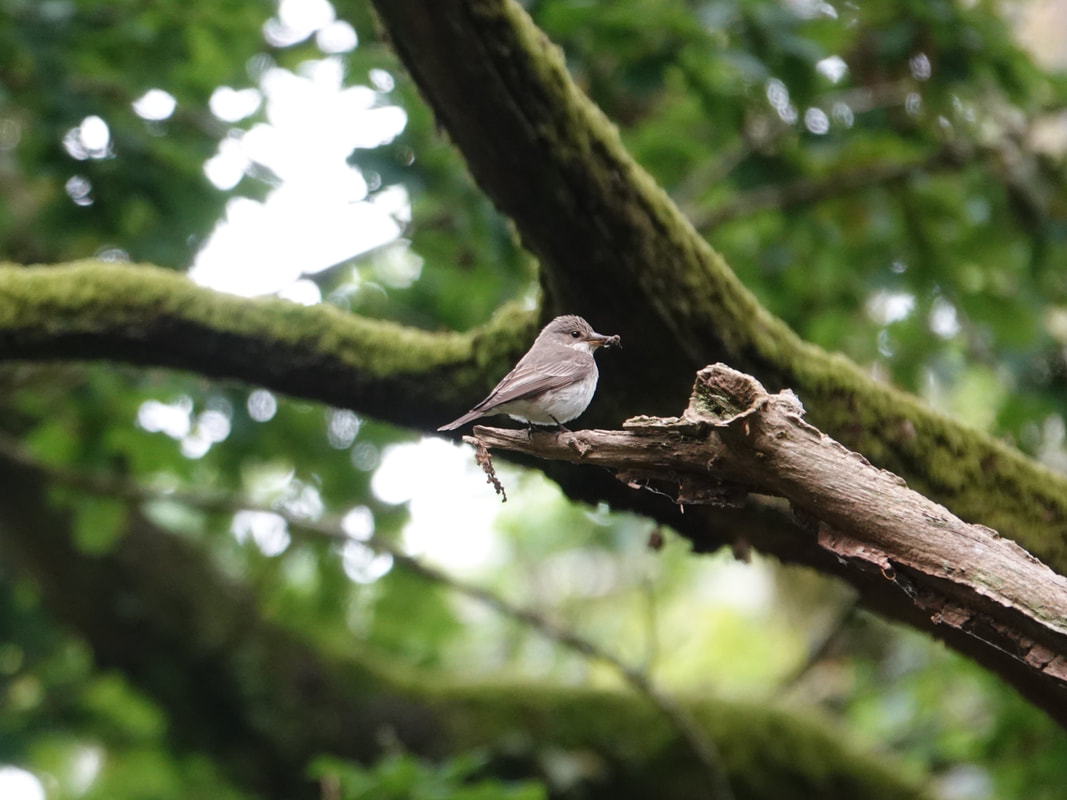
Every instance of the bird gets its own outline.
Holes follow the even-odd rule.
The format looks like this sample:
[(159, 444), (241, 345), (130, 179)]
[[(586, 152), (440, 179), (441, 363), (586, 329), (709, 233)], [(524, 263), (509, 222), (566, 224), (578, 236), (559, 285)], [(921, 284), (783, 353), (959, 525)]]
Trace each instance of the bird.
[(555, 425), (562, 430), (567, 430), (563, 424), (576, 418), (586, 410), (595, 392), (599, 375), (594, 353), (598, 347), (621, 347), (620, 336), (598, 334), (585, 319), (576, 315), (557, 316), (544, 327), (529, 350), (488, 395), (468, 412), (451, 422), (439, 427), (438, 431), (452, 430), (480, 417), (504, 413), (529, 425)]

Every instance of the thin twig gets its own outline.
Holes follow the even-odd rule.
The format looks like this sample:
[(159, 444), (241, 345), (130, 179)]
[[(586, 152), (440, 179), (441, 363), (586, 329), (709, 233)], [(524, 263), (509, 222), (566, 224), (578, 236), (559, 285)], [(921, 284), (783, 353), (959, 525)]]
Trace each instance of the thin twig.
[[(373, 536), (365, 544), (388, 553), (403, 568), (428, 580), (442, 584), (481, 603), (503, 615), (516, 620), (561, 645), (586, 657), (600, 661), (613, 668), (626, 683), (649, 700), (671, 723), (687, 743), (701, 764), (714, 798), (732, 800), (733, 794), (726, 777), (720, 754), (688, 712), (654, 684), (648, 674), (628, 664), (591, 641), (553, 623), (535, 611), (514, 605), (483, 588), (460, 581), (403, 553), (392, 543), (379, 541)], [(301, 521), (293, 525), (304, 526)]]
[(490, 452), (482, 441), (472, 436), (464, 436), (463, 440), (473, 446), (475, 450), (475, 460), (478, 466), (480, 466), (487, 477), (487, 482), (493, 486), (497, 494), (501, 496), (503, 502), (507, 501), (506, 492), (501, 481), (497, 477)]
[(692, 224), (698, 231), (705, 233), (728, 221), (772, 209), (782, 211), (854, 192), (867, 187), (903, 180), (915, 174), (940, 170), (957, 166), (960, 162), (958, 155), (947, 148), (925, 158), (901, 163), (876, 164), (845, 170), (822, 177), (800, 179), (790, 183), (765, 186), (737, 194), (729, 203), (710, 210), (695, 210), (689, 213)]
[[(786, 133), (797, 130), (795, 122), (786, 122), (779, 114), (768, 111), (749, 120), (742, 129), (740, 141), (719, 151), (712, 161), (696, 168), (671, 194), (689, 217), (694, 215), (688, 209), (709, 187), (721, 184), (742, 162), (753, 154), (767, 149)], [(832, 92), (813, 104), (832, 117), (836, 106), (845, 106), (855, 115), (881, 108), (890, 108), (903, 105), (908, 94), (915, 89), (911, 82), (901, 81), (868, 87), (861, 87)]]
[(779, 692), (784, 694), (794, 689), (809, 674), (811, 670), (826, 658), (834, 646), (841, 638), (847, 628), (851, 624), (860, 608), (858, 598), (853, 598), (842, 607), (817, 641), (810, 644), (805, 659), (779, 682)]
[(209, 512), (234, 513), (241, 511), (259, 511), (275, 514), (287, 522), (291, 528), (326, 540), (345, 543), (354, 542), (389, 555), (397, 566), (429, 581), (443, 585), (527, 626), (568, 649), (608, 665), (633, 689), (643, 696), (670, 722), (697, 758), (709, 785), (710, 796), (716, 800), (734, 800), (720, 753), (700, 728), (690, 713), (657, 687), (647, 673), (630, 665), (593, 642), (553, 623), (535, 611), (514, 605), (484, 588), (459, 580), (404, 553), (395, 543), (375, 534), (361, 539), (345, 532), (340, 516), (332, 515), (313, 520), (287, 510), (244, 501), (231, 495), (181, 491), (158, 491), (149, 489), (117, 476), (93, 475), (42, 463), (28, 453), (16, 440), (0, 433), (0, 456), (46, 474), (56, 482), (93, 494), (114, 497), (133, 502), (175, 502)]

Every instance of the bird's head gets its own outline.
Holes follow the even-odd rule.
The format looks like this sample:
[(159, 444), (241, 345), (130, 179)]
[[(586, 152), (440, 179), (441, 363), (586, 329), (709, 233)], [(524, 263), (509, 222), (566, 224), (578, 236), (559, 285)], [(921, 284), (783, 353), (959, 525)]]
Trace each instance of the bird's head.
[(555, 318), (544, 328), (537, 340), (560, 346), (564, 346), (582, 350), (592, 353), (599, 347), (621, 347), (619, 335), (604, 335), (596, 332), (584, 318), (574, 315), (563, 315)]

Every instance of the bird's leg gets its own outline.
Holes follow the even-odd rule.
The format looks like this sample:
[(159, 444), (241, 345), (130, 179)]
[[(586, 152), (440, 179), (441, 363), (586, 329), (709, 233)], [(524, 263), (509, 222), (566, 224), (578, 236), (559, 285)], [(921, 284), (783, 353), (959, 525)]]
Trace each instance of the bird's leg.
[(556, 423), (558, 431), (566, 432), (570, 433), (571, 431), (558, 420), (555, 416), (549, 415), (553, 420)]

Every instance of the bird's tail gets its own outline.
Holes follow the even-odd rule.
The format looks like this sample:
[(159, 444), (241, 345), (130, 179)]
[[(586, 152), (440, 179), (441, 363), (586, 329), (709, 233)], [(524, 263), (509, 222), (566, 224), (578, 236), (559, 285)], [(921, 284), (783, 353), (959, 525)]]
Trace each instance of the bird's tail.
[(436, 430), (443, 431), (453, 430), (460, 427), (468, 422), (483, 416), (483, 412), (472, 410), (451, 422), (441, 426)]

